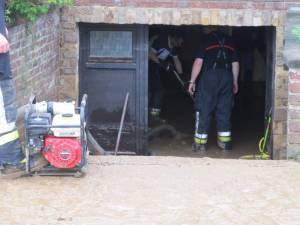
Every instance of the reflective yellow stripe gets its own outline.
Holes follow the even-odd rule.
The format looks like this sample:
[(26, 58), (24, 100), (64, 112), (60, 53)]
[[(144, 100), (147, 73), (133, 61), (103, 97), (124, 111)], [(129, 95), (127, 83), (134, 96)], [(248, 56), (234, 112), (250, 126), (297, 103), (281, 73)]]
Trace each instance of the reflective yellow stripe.
[(231, 137), (229, 136), (219, 136), (218, 139), (222, 142), (230, 142), (231, 141)]
[(151, 110), (150, 114), (153, 116), (159, 116), (161, 114), (158, 112), (152, 112)]
[(19, 134), (17, 130), (15, 131), (13, 131), (7, 134), (0, 136), (0, 146), (3, 145), (4, 145), (15, 140), (19, 138)]
[(25, 157), (24, 159), (19, 162), (22, 163), (26, 163), (27, 161), (27, 159)]
[(198, 144), (207, 144), (207, 139), (194, 138), (195, 143)]

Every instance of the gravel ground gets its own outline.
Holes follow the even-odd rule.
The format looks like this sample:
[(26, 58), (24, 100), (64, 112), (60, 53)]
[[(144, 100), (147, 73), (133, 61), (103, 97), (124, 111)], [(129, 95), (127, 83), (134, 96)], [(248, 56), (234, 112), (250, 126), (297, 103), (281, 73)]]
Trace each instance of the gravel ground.
[(168, 157), (118, 157), (106, 156), (104, 157), (90, 157), (86, 176), (82, 178), (62, 177), (27, 177), (15, 180), (0, 180), (0, 224), (7, 225), (120, 225), (228, 225), (234, 224), (241, 225), (300, 225), (300, 164), (295, 162), (279, 161), (247, 161), (227, 159)]

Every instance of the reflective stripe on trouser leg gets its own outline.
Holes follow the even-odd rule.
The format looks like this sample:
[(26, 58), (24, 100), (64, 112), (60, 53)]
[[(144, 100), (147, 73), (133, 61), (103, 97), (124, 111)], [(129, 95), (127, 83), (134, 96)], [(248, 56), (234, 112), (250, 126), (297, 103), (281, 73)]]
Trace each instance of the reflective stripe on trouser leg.
[[(215, 106), (216, 106), (218, 93), (217, 84), (219, 83), (218, 79), (219, 77), (214, 70), (208, 70), (210, 71), (206, 71), (202, 74), (201, 75), (196, 87), (195, 99), (196, 121), (196, 134), (200, 135), (207, 135), (209, 131), (211, 118), (213, 114)], [(202, 136), (200, 137), (205, 140)], [(207, 142), (207, 137), (206, 140)]]
[(150, 115), (153, 116), (160, 116), (160, 114), (161, 110), (158, 108), (150, 108)]
[[(1, 142), (5, 142), (5, 144), (1, 145), (0, 146), (0, 165), (18, 165), (24, 158), (24, 156), (21, 149), (21, 145), (19, 139), (19, 135), (17, 130), (10, 132), (2, 136), (0, 136), (0, 140)], [(8, 139), (11, 140), (12, 141), (7, 142)], [(7, 139), (6, 141), (3, 140)]]
[(197, 144), (207, 144), (207, 141), (208, 135), (204, 133), (198, 133), (199, 119), (199, 112), (196, 112), (195, 119), (195, 131), (194, 142)]
[(8, 80), (4, 80), (0, 81), (0, 135), (11, 131), (15, 129), (15, 125), (17, 113), (15, 102), (16, 94), (15, 95), (15, 90), (13, 82), (11, 79), (6, 79)]
[(19, 140), (19, 135), (17, 130), (15, 126), (17, 111), (15, 104), (15, 90), (13, 81), (10, 79), (0, 81), (0, 164), (3, 165), (8, 164), (12, 165), (16, 165), (20, 163), (20, 162), (24, 157)]
[(217, 125), (218, 136), (218, 140), (222, 142), (230, 142), (231, 140), (231, 119), (233, 100), (233, 94), (232, 90), (233, 86), (232, 74), (227, 71), (222, 71), (221, 75), (222, 75), (224, 79), (222, 81), (220, 84), (220, 89), (221, 91), (218, 97), (215, 114)]
[(232, 141), (231, 140), (231, 132), (229, 131), (227, 132), (218, 132), (218, 140), (225, 143), (228, 142)]

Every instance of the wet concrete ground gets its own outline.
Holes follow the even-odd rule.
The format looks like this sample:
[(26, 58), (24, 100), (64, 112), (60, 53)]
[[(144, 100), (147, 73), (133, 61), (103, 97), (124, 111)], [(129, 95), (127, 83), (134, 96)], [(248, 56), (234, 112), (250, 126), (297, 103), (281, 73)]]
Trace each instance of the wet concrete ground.
[(118, 157), (106, 156), (104, 157), (90, 157), (86, 176), (82, 178), (60, 177), (29, 177), (16, 180), (0, 180), (0, 225), (7, 225), (299, 225), (300, 217), (300, 197), (299, 193), (300, 181), (300, 164), (295, 162), (279, 161), (246, 161), (242, 160), (180, 157), (142, 157), (138, 156), (126, 157)]

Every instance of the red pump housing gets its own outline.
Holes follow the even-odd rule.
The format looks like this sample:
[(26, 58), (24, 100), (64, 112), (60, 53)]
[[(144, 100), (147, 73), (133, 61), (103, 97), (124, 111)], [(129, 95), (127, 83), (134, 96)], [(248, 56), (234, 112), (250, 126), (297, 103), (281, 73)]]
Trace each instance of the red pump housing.
[(68, 169), (73, 168), (80, 164), (82, 157), (82, 148), (80, 142), (78, 138), (67, 138), (50, 136), (46, 136), (44, 144), (43, 155), (45, 158), (53, 167), (63, 169)]

